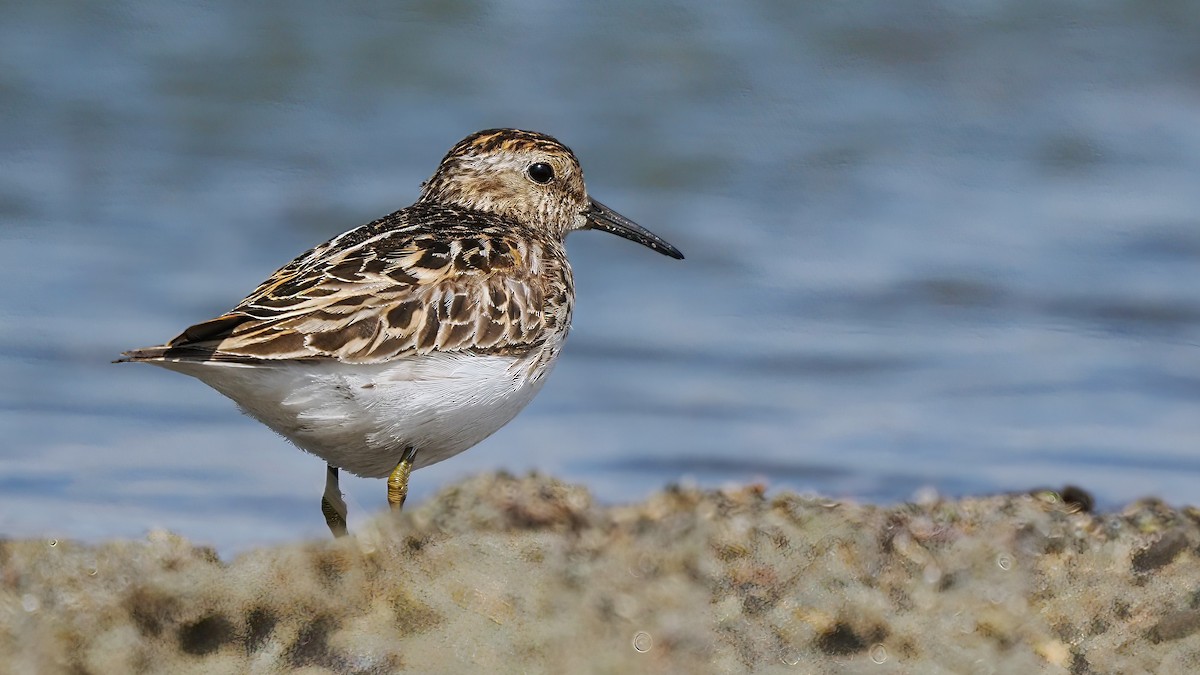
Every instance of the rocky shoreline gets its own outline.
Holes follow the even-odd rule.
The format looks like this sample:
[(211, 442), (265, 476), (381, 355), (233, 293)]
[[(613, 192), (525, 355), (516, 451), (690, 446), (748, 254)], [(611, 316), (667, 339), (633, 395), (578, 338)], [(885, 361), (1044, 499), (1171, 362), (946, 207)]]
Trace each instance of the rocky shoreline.
[(878, 506), (768, 493), (756, 486), (720, 491), (671, 487), (638, 504), (598, 506), (585, 489), (545, 477), (496, 474), (470, 478), (396, 518), (386, 513), (347, 538), (262, 548), (227, 560), (168, 533), (95, 545), (49, 540), (0, 540), (0, 672), (84, 673), (151, 672), (564, 672), (1043, 673), (1200, 673), (1200, 511), (1144, 500), (1115, 513), (1088, 513), (1086, 500), (1065, 491)]

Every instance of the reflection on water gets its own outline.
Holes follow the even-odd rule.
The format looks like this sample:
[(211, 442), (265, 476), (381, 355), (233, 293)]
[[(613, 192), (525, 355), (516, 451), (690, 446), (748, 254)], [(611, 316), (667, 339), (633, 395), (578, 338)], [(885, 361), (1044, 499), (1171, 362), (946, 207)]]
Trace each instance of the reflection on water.
[[(631, 499), (681, 477), (711, 485), (747, 480), (862, 499), (903, 500), (925, 486), (955, 494), (1077, 483), (1093, 490), (1103, 508), (1149, 493), (1177, 502), (1196, 501), (1200, 428), (1200, 128), (1193, 123), (1200, 100), (1200, 9), (1193, 3), (1054, 2), (1039, 3), (694, 3), (597, 11), (584, 2), (514, 8), (469, 1), (384, 10), (371, 5), (203, 6), (40, 4), (7, 8), (0, 26), (0, 281), (0, 432), (0, 533), (103, 537), (165, 526), (228, 548), (324, 532), (316, 512), (324, 466), (236, 413), (230, 403), (195, 381), (149, 368), (107, 364), (121, 349), (153, 343), (227, 308), (296, 252), (407, 203), (449, 145), (474, 129), (512, 124), (554, 133), (577, 150), (596, 196), (680, 246), (689, 259), (677, 264), (612, 237), (583, 232), (569, 242), (580, 294), (572, 339), (546, 390), (518, 420), (470, 453), (415, 474), (415, 501), (457, 476), (492, 468), (542, 470), (587, 483), (607, 501)], [(353, 516), (383, 508), (383, 482), (346, 480)]]

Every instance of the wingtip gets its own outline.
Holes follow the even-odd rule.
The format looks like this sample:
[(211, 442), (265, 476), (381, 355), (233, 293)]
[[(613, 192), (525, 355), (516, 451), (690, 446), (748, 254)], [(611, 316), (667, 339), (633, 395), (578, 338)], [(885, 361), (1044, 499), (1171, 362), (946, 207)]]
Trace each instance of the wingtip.
[(110, 362), (115, 364), (117, 363), (134, 362), (151, 360), (162, 357), (165, 350), (165, 346), (135, 349), (122, 352), (119, 358)]

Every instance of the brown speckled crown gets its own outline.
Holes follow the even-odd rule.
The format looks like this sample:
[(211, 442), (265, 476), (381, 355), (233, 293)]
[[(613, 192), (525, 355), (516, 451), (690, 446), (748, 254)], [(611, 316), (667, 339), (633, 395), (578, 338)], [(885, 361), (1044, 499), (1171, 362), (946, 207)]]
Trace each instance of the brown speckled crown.
[(492, 154), (498, 151), (520, 152), (539, 151), (549, 153), (564, 153), (577, 163), (575, 155), (569, 148), (553, 137), (542, 133), (510, 128), (499, 128), (479, 131), (468, 136), (455, 145), (443, 158), (442, 164), (453, 158), (475, 154)]

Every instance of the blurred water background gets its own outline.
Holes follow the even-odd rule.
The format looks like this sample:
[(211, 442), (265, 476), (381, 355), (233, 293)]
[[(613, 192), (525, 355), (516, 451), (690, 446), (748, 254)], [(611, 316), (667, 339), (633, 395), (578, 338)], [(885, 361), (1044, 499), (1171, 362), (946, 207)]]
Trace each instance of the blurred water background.
[[(688, 259), (678, 263), (606, 234), (581, 232), (569, 240), (579, 293), (572, 339), (545, 390), (516, 421), (468, 453), (414, 475), (414, 504), (458, 477), (490, 469), (538, 470), (585, 483), (606, 503), (635, 499), (674, 480), (712, 486), (747, 481), (856, 499), (895, 503), (930, 489), (952, 496), (1079, 483), (1107, 509), (1148, 494), (1179, 504), (1200, 502), (1200, 4), (1187, 1), (1066, 0), (903, 2), (588, 2), (242, 3), (2, 3), (0, 27), (0, 535), (104, 538), (166, 527), (231, 552), (262, 542), (327, 536), (318, 509), (325, 465), (270, 433), (199, 382), (148, 366), (109, 364), (121, 349), (154, 344), (230, 307), (273, 270), (312, 244), (410, 203), (446, 149), (480, 127), (516, 126), (554, 133), (580, 156), (592, 194), (682, 248)], [(353, 523), (385, 507), (383, 481), (345, 478)]]

